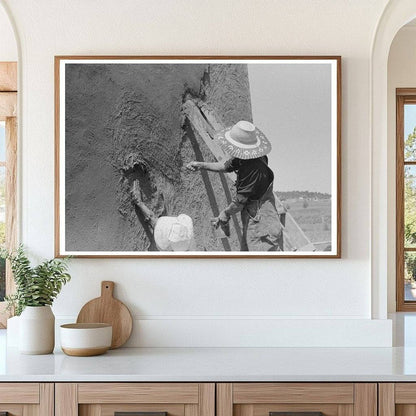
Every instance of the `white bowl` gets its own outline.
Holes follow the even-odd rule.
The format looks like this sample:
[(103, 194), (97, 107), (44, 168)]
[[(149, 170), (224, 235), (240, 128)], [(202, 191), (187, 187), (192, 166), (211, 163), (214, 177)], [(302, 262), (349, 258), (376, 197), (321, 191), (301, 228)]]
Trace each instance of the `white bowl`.
[(112, 327), (110, 324), (102, 323), (75, 323), (69, 324), (61, 325), (60, 330), (61, 348), (67, 355), (78, 356), (90, 356), (103, 354), (111, 347), (112, 335)]

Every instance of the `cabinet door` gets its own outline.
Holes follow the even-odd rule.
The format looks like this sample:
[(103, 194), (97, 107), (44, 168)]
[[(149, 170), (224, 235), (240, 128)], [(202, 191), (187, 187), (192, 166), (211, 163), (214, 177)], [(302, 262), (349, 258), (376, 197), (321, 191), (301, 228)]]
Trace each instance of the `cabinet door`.
[(377, 385), (372, 383), (238, 383), (219, 383), (217, 387), (217, 416), (377, 416)]
[(75, 384), (65, 383), (58, 383), (55, 387), (55, 400), (56, 416), (122, 416), (126, 414), (142, 416), (215, 416), (215, 384), (211, 383), (79, 383)]
[(416, 416), (416, 383), (379, 383), (379, 409), (380, 416)]
[(0, 383), (0, 415), (15, 416), (54, 416), (54, 385), (50, 383)]

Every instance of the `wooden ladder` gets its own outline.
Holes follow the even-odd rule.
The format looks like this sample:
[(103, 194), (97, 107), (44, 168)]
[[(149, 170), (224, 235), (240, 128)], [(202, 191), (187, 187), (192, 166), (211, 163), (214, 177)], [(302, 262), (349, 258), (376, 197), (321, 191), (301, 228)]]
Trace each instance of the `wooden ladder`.
[[(224, 129), (224, 126), (219, 121), (215, 111), (202, 101), (193, 99), (188, 99), (183, 105), (183, 111), (194, 131), (200, 136), (217, 161), (222, 161), (229, 158), (214, 140), (216, 132)], [(284, 207), (283, 203), (275, 196), (276, 205), (283, 231), (283, 247), (284, 251), (317, 251), (314, 245), (305, 234), (293, 217)], [(237, 219), (234, 215), (232, 219), (241, 243), (241, 228)], [(237, 175), (232, 171), (231, 173), (225, 173), (226, 177), (234, 184)], [(224, 190), (230, 195), (229, 183), (223, 181)]]

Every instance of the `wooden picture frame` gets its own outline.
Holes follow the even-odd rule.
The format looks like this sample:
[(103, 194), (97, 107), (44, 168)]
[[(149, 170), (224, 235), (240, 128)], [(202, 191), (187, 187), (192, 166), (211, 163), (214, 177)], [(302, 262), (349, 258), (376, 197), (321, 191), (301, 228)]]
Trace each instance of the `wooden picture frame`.
[[(341, 56), (55, 56), (55, 256), (135, 258), (341, 258)], [(240, 120), (252, 121), (267, 137), (276, 136), (267, 162), (275, 174), (272, 205), (279, 219), (268, 228), (255, 227), (256, 242), (247, 237), (239, 215), (231, 215), (229, 239), (210, 225), (210, 218), (216, 218), (229, 204), (236, 193), (231, 186), (232, 174), (201, 171), (190, 173), (188, 163), (194, 160), (206, 163), (223, 162), (230, 156), (220, 150), (217, 140), (218, 131), (236, 124)], [(158, 226), (161, 217), (168, 218), (164, 223), (169, 230)], [(184, 214), (192, 224), (180, 223)]]

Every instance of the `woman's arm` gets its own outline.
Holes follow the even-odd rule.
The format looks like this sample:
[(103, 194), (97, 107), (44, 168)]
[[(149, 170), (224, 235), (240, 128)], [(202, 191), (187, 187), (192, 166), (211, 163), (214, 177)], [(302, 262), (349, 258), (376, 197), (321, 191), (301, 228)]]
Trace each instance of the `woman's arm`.
[(131, 191), (131, 195), (134, 203), (141, 213), (143, 217), (145, 222), (149, 224), (153, 232), (158, 218), (154, 212), (147, 207), (142, 200), (139, 181), (136, 179), (133, 184)]
[(206, 162), (192, 161), (186, 165), (186, 169), (193, 172), (195, 171), (202, 170), (200, 169), (216, 172), (224, 172), (226, 171), (225, 164), (224, 162)]
[(214, 219), (213, 224), (217, 227), (222, 223), (224, 224), (228, 222), (232, 215), (236, 214), (241, 211), (242, 211), (246, 204), (248, 200), (248, 198), (242, 195), (238, 194), (237, 195), (232, 201), (224, 210), (220, 212), (218, 216)]

